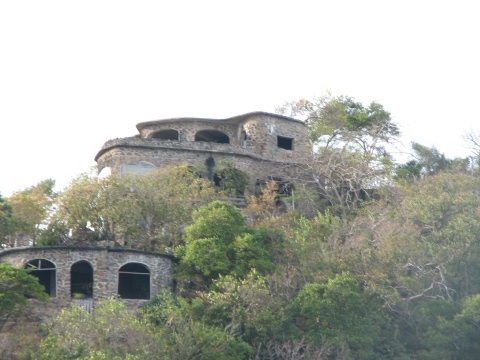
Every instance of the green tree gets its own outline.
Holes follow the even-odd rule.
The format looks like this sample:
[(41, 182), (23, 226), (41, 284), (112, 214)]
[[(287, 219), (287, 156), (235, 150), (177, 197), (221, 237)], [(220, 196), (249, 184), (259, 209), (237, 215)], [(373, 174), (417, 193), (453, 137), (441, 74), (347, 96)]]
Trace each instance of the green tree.
[(25, 306), (27, 302), (27, 297), (34, 297), (43, 300), (49, 299), (44, 290), (43, 286), (38, 283), (38, 279), (28, 274), (25, 270), (11, 266), (10, 264), (4, 263), (0, 263), (0, 321), (5, 319), (9, 315), (15, 312), (18, 306)]
[(170, 294), (158, 294), (143, 310), (144, 318), (155, 326), (157, 346), (161, 349), (156, 355), (162, 354), (169, 359), (227, 359), (232, 360), (239, 359), (245, 359), (247, 354), (251, 353), (251, 347), (240, 338), (237, 331), (231, 326), (222, 327), (213, 325), (201, 320), (196, 316), (192, 316), (195, 312), (189, 302), (181, 298), (175, 298)]
[(447, 169), (452, 164), (452, 160), (447, 159), (445, 155), (441, 153), (434, 147), (429, 148), (418, 143), (412, 141), (412, 148), (414, 152), (414, 156), (418, 162), (422, 167), (422, 172), (427, 175), (431, 175)]
[(222, 201), (214, 201), (204, 206), (199, 208), (192, 213), (193, 224), (185, 228), (185, 239), (187, 244), (202, 238), (217, 238), (222, 240), (227, 246), (232, 244), (237, 236), (247, 232), (246, 219), (237, 208), (230, 204)]
[(248, 184), (248, 175), (242, 171), (238, 169), (236, 169), (232, 163), (225, 161), (220, 161), (219, 166), (215, 168), (214, 180), (215, 184), (223, 191), (227, 194), (232, 195), (243, 195), (246, 187)]
[(382, 315), (388, 330), (381, 333), (390, 333), (395, 340), (386, 342), (398, 357), (399, 352), (424, 359), (443, 356), (439, 346), (434, 346), (450, 335), (438, 329), (453, 318), (463, 298), (479, 293), (479, 268), (477, 259), (480, 254), (478, 243), (479, 221), (478, 205), (480, 200), (476, 190), (480, 185), (478, 177), (462, 172), (449, 171), (436, 174), (397, 185), (386, 199), (366, 206), (349, 222), (350, 230), (343, 245), (342, 260), (348, 262), (346, 269), (354, 274), (370, 292), (383, 299), (385, 309), (393, 310), (389, 316)]
[(230, 275), (222, 276), (214, 280), (209, 292), (200, 293), (192, 302), (191, 311), (194, 317), (211, 326), (230, 329), (243, 338), (243, 340), (255, 347), (274, 339), (278, 335), (285, 320), (282, 310), (282, 302), (270, 295), (266, 279), (253, 269), (242, 279)]
[[(85, 173), (74, 179), (58, 198), (56, 202), (57, 209), (48, 227), (39, 240), (39, 243), (43, 245), (58, 244), (71, 244), (79, 242), (84, 242), (86, 243), (100, 240), (104, 233), (108, 233), (108, 225), (104, 226), (104, 221), (108, 222), (108, 218), (102, 219), (102, 212), (105, 205), (101, 202), (102, 186), (104, 182), (92, 175)], [(112, 200), (116, 197), (112, 196)]]
[(112, 298), (101, 302), (96, 306), (94, 314), (86, 313), (82, 308), (72, 304), (70, 308), (63, 311), (47, 325), (48, 335), (43, 339), (39, 348), (31, 356), (35, 359), (100, 359), (104, 357), (110, 359), (154, 359), (156, 350), (154, 346), (152, 328), (137, 318), (133, 312), (127, 310), (124, 303)]
[(477, 359), (480, 349), (479, 343), (480, 337), (480, 294), (467, 297), (461, 302), (430, 301), (419, 306), (420, 311), (416, 311), (419, 315), (416, 316), (423, 327), (417, 326), (417, 331), (420, 341), (414, 342), (418, 347), (415, 352), (423, 359), (433, 360), (436, 359), (463, 359), (470, 360)]
[(268, 281), (271, 285), (271, 292), (288, 300), (293, 299), (305, 284), (326, 281), (337, 273), (350, 270), (353, 265), (343, 244), (345, 233), (349, 231), (339, 217), (327, 212), (323, 214), (319, 213), (314, 217), (309, 218), (292, 213), (279, 216), (277, 221), (265, 226), (265, 230), (271, 233), (272, 238), (282, 240), (273, 242), (274, 259), (276, 266), (275, 270), (267, 275)]
[(420, 355), (422, 359), (454, 359), (454, 355), (456, 347), (454, 343), (458, 341), (458, 333), (454, 333), (451, 325), (454, 318), (461, 310), (462, 302), (454, 301), (446, 301), (439, 299), (428, 301), (423, 301), (414, 309), (410, 326), (405, 332), (405, 341), (407, 345), (407, 351), (411, 353)]
[(465, 298), (462, 303), (462, 311), (454, 317), (452, 326), (445, 326), (449, 331), (444, 332), (447, 336), (451, 336), (451, 348), (455, 348), (455, 357), (465, 359), (473, 359), (477, 358), (480, 351), (480, 294), (476, 294)]
[[(415, 182), (403, 188), (403, 197), (396, 210), (397, 219), (402, 222), (403, 232), (410, 228), (411, 232), (408, 238), (402, 237), (403, 242), (400, 249), (404, 254), (400, 259), (406, 259), (402, 265), (406, 271), (398, 272), (407, 275), (404, 279), (411, 285), (405, 285), (408, 290), (403, 294), (409, 299), (427, 296), (439, 297), (447, 299), (461, 297), (480, 292), (480, 284), (477, 280), (480, 270), (475, 259), (480, 250), (478, 243), (478, 234), (480, 230), (479, 211), (480, 195), (476, 190), (480, 185), (480, 179), (469, 174), (457, 173), (440, 173), (424, 180)], [(422, 289), (413, 283), (427, 285)]]
[(53, 210), (53, 205), (57, 194), (54, 191), (55, 181), (51, 179), (47, 179), (40, 182), (36, 185), (15, 193), (8, 199), (12, 207), (15, 226), (15, 231), (17, 235), (27, 235), (35, 243), (47, 222), (50, 215)]
[(43, 359), (116, 360), (194, 359), (206, 360), (219, 358), (233, 360), (244, 359), (251, 350), (247, 344), (228, 331), (193, 320), (188, 313), (189, 305), (181, 299), (175, 300), (171, 294), (160, 294), (149, 303), (139, 312), (129, 310), (123, 301), (113, 298), (102, 301), (96, 306), (94, 313), (86, 313), (82, 308), (72, 304), (70, 308), (63, 311), (49, 323), (44, 330), (48, 333), (42, 340), (38, 349), (23, 351), (24, 358), (43, 360)]
[(430, 175), (433, 175), (442, 171), (459, 172), (466, 172), (471, 165), (469, 158), (461, 159), (463, 158), (449, 159), (435, 147), (428, 147), (412, 141), (413, 159), (408, 161), (407, 163), (398, 165), (395, 169), (396, 177), (399, 179), (419, 178)]
[(388, 112), (378, 102), (372, 102), (367, 107), (356, 101), (353, 97), (345, 96), (333, 96), (329, 93), (323, 96), (311, 99), (303, 99), (287, 102), (276, 108), (276, 112), (284, 115), (303, 118), (309, 127), (310, 138), (313, 143), (327, 148), (348, 145), (356, 147), (369, 148), (376, 151), (385, 151), (379, 145), (390, 142), (401, 134), (397, 125), (393, 122)]
[(296, 322), (299, 327), (305, 331), (307, 339), (318, 346), (325, 344), (331, 345), (341, 351), (346, 344), (356, 359), (371, 358), (374, 340), (379, 335), (378, 330), (369, 315), (371, 305), (368, 304), (368, 297), (362, 291), (356, 279), (348, 274), (340, 274), (322, 284), (317, 283), (307, 284), (291, 303), (293, 313), (297, 315)]
[(231, 204), (220, 201), (214, 201), (192, 212), (193, 224), (185, 228), (185, 237), (186, 245), (176, 249), (175, 254), (181, 259), (178, 271), (179, 277), (193, 278), (196, 274), (202, 276), (204, 284), (208, 284), (220, 275), (233, 274), (237, 276), (245, 276), (252, 268), (256, 268), (259, 272), (264, 273), (273, 269), (274, 265), (271, 259), (270, 245), (271, 241), (266, 232), (256, 231), (247, 227), (245, 218), (239, 210)]
[(389, 179), (393, 162), (388, 149), (400, 134), (399, 128), (392, 120), (389, 113), (384, 109), (382, 105), (375, 102), (365, 106), (348, 96), (333, 96), (329, 93), (324, 96), (310, 100), (304, 99), (285, 103), (282, 107), (277, 108), (277, 112), (294, 117), (300, 117), (307, 123), (311, 139), (314, 145), (314, 154), (313, 161), (306, 166), (311, 175), (311, 186), (316, 188), (325, 206), (330, 206), (345, 219), (347, 215), (356, 209), (361, 201), (369, 197), (372, 189)]
[(410, 160), (406, 162), (407, 163), (397, 165), (395, 168), (395, 176), (397, 180), (400, 179), (417, 179), (421, 178), (422, 175), (423, 165), (416, 160)]
[(186, 166), (185, 167), (167, 168), (147, 174), (125, 174), (121, 176), (113, 176), (103, 179), (84, 175), (74, 180), (58, 199), (57, 203), (58, 209), (52, 220), (44, 238), (46, 243), (66, 243), (112, 241), (124, 246), (153, 251), (164, 251), (166, 247), (177, 246), (182, 240), (183, 227), (191, 221), (191, 214), (194, 209), (212, 200), (217, 195), (210, 183), (193, 175)]
[(12, 221), (12, 206), (3, 198), (0, 193), (0, 246), (4, 246), (10, 243), (9, 237), (14, 233), (14, 227)]

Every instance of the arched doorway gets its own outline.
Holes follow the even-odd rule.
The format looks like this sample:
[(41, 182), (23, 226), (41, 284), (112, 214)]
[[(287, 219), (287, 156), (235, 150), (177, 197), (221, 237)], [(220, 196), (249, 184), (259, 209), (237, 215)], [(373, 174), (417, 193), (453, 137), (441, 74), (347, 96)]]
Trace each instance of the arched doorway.
[(27, 262), (25, 269), (29, 270), (30, 275), (37, 277), (40, 284), (44, 286), (46, 293), (51, 297), (56, 297), (56, 269), (55, 265), (51, 262), (47, 260), (43, 259), (35, 259)]
[(70, 271), (71, 289), (71, 294), (72, 298), (93, 298), (93, 266), (88, 262), (83, 260), (77, 262), (73, 264)]
[(118, 295), (124, 299), (150, 299), (150, 271), (147, 266), (139, 263), (128, 263), (119, 268)]

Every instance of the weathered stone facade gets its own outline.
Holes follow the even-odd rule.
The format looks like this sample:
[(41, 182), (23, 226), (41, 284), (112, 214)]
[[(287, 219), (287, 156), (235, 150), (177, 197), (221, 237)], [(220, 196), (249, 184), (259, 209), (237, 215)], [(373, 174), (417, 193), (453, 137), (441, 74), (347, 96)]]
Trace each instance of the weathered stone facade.
[[(38, 276), (41, 283), (45, 286), (51, 297), (61, 300), (71, 300), (77, 292), (95, 300), (99, 300), (118, 295), (133, 303), (145, 302), (159, 292), (172, 290), (172, 277), (174, 261), (170, 255), (117, 248), (80, 247), (62, 246), (49, 246), (47, 247), (29, 247), (8, 249), (0, 252), (0, 262), (7, 262), (15, 266), (31, 269), (33, 275)], [(90, 287), (85, 291), (80, 287), (72, 285), (72, 278)], [(42, 264), (37, 261), (42, 260), (44, 264), (51, 264), (43, 270), (48, 276), (41, 273)], [(136, 289), (136, 285), (148, 286), (148, 289)]]
[[(114, 175), (132, 171), (142, 172), (167, 166), (182, 165), (192, 166), (201, 165), (213, 168), (222, 161), (226, 161), (234, 167), (246, 173), (252, 186), (262, 180), (270, 178), (283, 179), (287, 182), (302, 177), (302, 165), (308, 162), (311, 155), (311, 147), (306, 124), (292, 118), (261, 112), (255, 112), (225, 119), (176, 118), (139, 123), (137, 127), (139, 133), (135, 136), (107, 141), (95, 157), (99, 172), (109, 167)], [(115, 248), (56, 246), (50, 247), (19, 247), (0, 251), (0, 261), (24, 268), (30, 268), (57, 303), (70, 300), (80, 295), (95, 301), (118, 295), (134, 306), (144, 302), (163, 290), (171, 290), (174, 260), (170, 255)]]
[(270, 176), (289, 178), (299, 175), (298, 165), (305, 163), (311, 155), (311, 148), (306, 124), (294, 119), (278, 115), (261, 112), (256, 112), (225, 119), (176, 118), (140, 123), (136, 126), (139, 132), (136, 136), (107, 141), (95, 157), (99, 170), (110, 168), (112, 173), (121, 174), (128, 164), (149, 163), (156, 167), (163, 167), (171, 165), (204, 165), (210, 160), (210, 164), (217, 164), (221, 161), (227, 161), (235, 167), (249, 175), (251, 184)]

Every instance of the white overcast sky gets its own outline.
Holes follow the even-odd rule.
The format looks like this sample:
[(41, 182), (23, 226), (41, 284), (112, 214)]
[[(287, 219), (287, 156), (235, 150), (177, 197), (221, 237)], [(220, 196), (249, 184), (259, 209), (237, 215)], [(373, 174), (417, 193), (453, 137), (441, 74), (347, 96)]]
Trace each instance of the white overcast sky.
[(74, 177), (95, 165), (93, 158), (104, 142), (110, 139), (136, 135), (136, 123), (171, 117), (198, 117), (223, 118), (254, 111), (271, 111), (286, 100), (323, 95), (328, 90), (335, 95), (349, 95), (366, 104), (372, 101), (380, 102), (401, 127), (406, 152), (412, 140), (427, 146), (435, 146), (449, 157), (467, 156), (461, 135), (480, 129), (479, 112), (480, 59), (479, 50), (480, 23), (476, 1), (381, 0), (283, 1), (226, 1), (130, 1), (114, 0), (52, 1), (0, 0), (0, 192), (4, 197), (51, 177), (57, 181), (57, 190), (61, 190)]

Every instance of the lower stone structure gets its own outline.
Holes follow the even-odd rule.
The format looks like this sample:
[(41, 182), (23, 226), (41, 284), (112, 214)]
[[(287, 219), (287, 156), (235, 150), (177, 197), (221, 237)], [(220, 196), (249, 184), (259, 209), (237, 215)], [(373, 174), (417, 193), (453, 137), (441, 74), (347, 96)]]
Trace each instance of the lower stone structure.
[(29, 247), (8, 249), (0, 252), (0, 262), (6, 262), (16, 266), (25, 268), (30, 270), (32, 275), (37, 277), (50, 297), (62, 300), (74, 299), (78, 300), (91, 299), (95, 301), (117, 295), (133, 305), (138, 305), (149, 300), (156, 294), (162, 291), (171, 291), (173, 285), (172, 278), (174, 262), (173, 257), (167, 254), (151, 253), (119, 248), (78, 247), (64, 246), (49, 246), (47, 247)]

